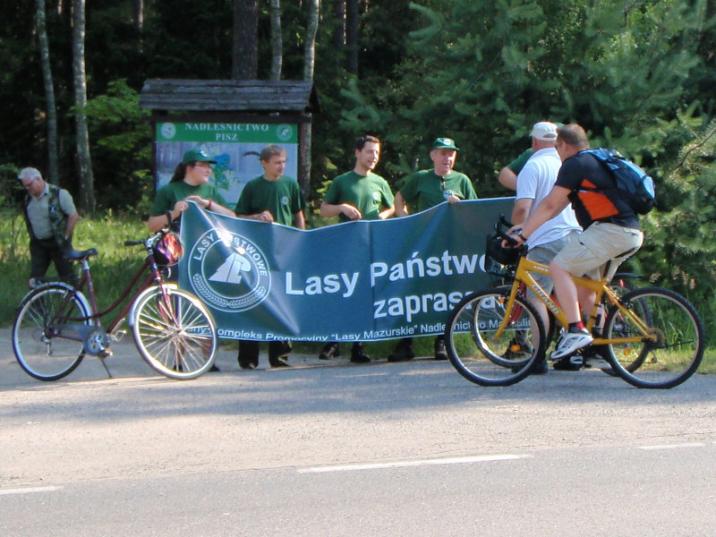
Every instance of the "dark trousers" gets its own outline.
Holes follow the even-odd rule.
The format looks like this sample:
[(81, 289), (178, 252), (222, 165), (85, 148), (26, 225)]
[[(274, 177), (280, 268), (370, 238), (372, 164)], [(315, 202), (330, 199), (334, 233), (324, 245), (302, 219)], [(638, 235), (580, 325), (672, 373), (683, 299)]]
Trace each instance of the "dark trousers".
[(53, 262), (60, 278), (62, 280), (73, 285), (77, 285), (78, 279), (71, 262), (65, 259), (61, 249), (53, 239), (31, 239), (30, 244), (31, 266), (31, 278), (44, 278), (51, 261)]
[[(259, 361), (259, 348), (260, 342), (248, 340), (239, 340), (238, 360), (241, 367), (247, 367), (251, 365), (257, 366)], [(277, 359), (288, 354), (291, 350), (291, 345), (290, 341), (271, 341), (269, 344), (269, 361), (272, 366)]]

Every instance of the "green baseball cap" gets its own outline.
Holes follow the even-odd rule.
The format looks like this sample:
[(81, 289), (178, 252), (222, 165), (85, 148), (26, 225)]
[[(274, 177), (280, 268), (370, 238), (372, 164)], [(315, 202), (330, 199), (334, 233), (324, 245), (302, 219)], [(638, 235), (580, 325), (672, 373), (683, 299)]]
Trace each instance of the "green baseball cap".
[(217, 162), (209, 156), (207, 152), (203, 149), (199, 148), (195, 148), (185, 152), (182, 159), (182, 163), (185, 164), (192, 162), (208, 162), (214, 164)]
[(454, 140), (450, 138), (439, 137), (433, 142), (432, 149), (445, 149), (459, 151), (459, 148), (455, 144)]

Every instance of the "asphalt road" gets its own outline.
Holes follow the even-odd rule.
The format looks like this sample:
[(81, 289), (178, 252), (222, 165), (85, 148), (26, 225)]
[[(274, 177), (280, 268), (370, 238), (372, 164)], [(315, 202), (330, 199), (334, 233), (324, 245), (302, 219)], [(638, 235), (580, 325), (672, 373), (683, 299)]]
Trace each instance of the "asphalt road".
[(180, 383), (151, 374), (129, 344), (120, 345), (108, 365), (115, 378), (109, 379), (95, 360), (83, 364), (66, 380), (47, 384), (28, 378), (14, 362), (5, 331), (0, 331), (0, 536), (229, 536), (236, 535), (425, 536), (460, 535), (502, 536), (595, 535), (624, 536), (713, 536), (716, 518), (716, 376), (699, 375), (670, 391), (643, 391), (600, 372), (552, 372), (508, 388), (481, 388), (464, 381), (447, 363), (424, 359), (408, 363), (350, 366), (344, 359), (326, 365), (308, 356), (293, 357), (298, 367), (282, 370), (237, 371), (234, 350), (224, 350), (218, 359), (223, 372)]

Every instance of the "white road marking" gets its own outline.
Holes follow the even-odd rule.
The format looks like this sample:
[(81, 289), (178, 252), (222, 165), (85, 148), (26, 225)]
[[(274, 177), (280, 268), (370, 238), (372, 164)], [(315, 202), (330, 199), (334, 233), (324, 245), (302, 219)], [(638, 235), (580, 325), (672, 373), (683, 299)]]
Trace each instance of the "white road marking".
[(640, 446), (639, 449), (646, 450), (660, 450), (679, 449), (701, 447), (703, 447), (707, 444), (699, 442), (693, 443), (667, 444), (662, 445)]
[(27, 488), (7, 489), (4, 490), (0, 489), (0, 496), (4, 495), (8, 495), (31, 494), (38, 493), (53, 492), (61, 489), (63, 487), (57, 486), (48, 486), (46, 487), (31, 487)]
[(434, 465), (465, 464), (484, 462), (490, 462), (531, 458), (531, 455), (523, 454), (499, 454), (497, 455), (471, 456), (465, 457), (434, 459), (407, 461), (399, 461), (384, 463), (372, 463), (311, 467), (298, 470), (298, 473), (317, 473), (340, 472), (369, 470), (393, 468), (425, 466)]

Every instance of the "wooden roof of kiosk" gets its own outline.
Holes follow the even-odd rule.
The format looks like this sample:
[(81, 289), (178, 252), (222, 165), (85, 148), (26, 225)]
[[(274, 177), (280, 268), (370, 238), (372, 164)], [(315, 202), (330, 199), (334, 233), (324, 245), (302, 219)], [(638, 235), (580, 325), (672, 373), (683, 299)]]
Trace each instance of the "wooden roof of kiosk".
[(268, 122), (295, 121), (299, 126), (298, 179), (305, 196), (310, 192), (310, 144), (306, 143), (310, 129), (312, 114), (320, 111), (317, 95), (312, 82), (287, 80), (274, 81), (258, 80), (206, 80), (184, 79), (147, 79), (140, 93), (139, 106), (152, 111), (152, 122), (157, 122), (168, 116), (187, 119), (214, 120), (218, 118), (240, 121), (257, 121), (259, 117)]
[(150, 79), (145, 82), (140, 94), (140, 107), (159, 111), (206, 112), (238, 112), (268, 114), (282, 113), (308, 115), (319, 111), (318, 99), (312, 82), (285, 80), (276, 81), (254, 80), (199, 80), (177, 79)]

